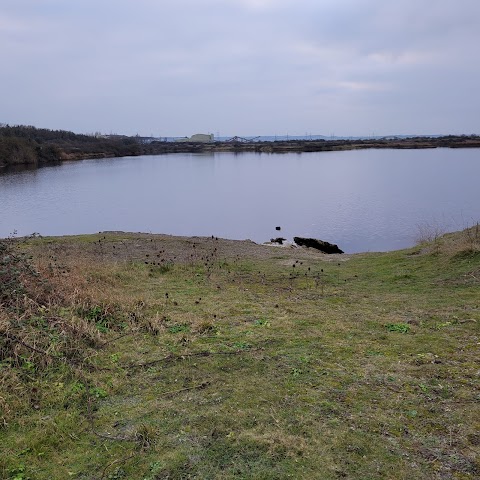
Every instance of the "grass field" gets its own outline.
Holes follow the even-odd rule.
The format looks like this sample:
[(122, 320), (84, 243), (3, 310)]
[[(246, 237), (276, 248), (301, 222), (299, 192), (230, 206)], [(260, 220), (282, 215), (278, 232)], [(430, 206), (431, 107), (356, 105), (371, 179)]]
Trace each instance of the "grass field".
[(398, 252), (327, 256), (307, 249), (277, 248), (211, 238), (185, 238), (115, 233), (77, 237), (0, 240), (0, 436), (0, 478), (21, 480), (32, 479), (464, 479), (480, 478), (480, 234), (477, 226)]

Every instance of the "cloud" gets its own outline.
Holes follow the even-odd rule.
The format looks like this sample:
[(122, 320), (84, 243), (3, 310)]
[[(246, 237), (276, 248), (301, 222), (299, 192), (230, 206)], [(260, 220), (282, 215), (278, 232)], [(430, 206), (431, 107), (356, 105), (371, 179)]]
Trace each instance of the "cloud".
[(468, 0), (455, 4), (449, 0), (426, 1), (354, 0), (167, 0), (160, 2), (153, 0), (69, 0), (3, 0), (0, 7), (0, 60), (6, 67), (0, 73), (0, 89), (9, 93), (0, 100), (0, 121), (86, 131), (149, 132), (161, 127), (163, 134), (187, 134), (191, 131), (220, 130), (226, 133), (247, 135), (257, 133), (347, 131), (352, 134), (368, 129), (390, 133), (409, 133), (441, 128), (439, 133), (480, 130), (475, 110), (480, 104), (474, 89), (480, 78), (480, 68), (474, 60), (479, 39), (480, 2)]

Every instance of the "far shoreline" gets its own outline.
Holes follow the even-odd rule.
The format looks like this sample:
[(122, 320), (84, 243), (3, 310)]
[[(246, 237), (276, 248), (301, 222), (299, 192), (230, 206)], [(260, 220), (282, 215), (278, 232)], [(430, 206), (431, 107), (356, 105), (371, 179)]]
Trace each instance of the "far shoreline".
[[(448, 136), (444, 137), (426, 137), (353, 140), (288, 140), (266, 141), (229, 141), (199, 142), (166, 142), (154, 141), (150, 143), (140, 145), (139, 153), (127, 156), (161, 155), (179, 153), (197, 153), (201, 154), (228, 153), (269, 153), (274, 154), (295, 153), (332, 152), (342, 151), (374, 149), (397, 149), (401, 150), (447, 148), (480, 148), (480, 137), (472, 136)], [(113, 154), (105, 152), (87, 153), (78, 151), (62, 155), (61, 161), (109, 158), (113, 158), (124, 155)]]
[[(349, 140), (345, 139), (286, 140), (264, 141), (235, 138), (231, 140), (223, 141), (194, 142), (188, 141), (162, 141), (139, 137), (99, 138), (70, 134), (74, 137), (70, 142), (48, 137), (39, 144), (29, 143), (21, 138), (9, 137), (9, 142), (19, 144), (14, 148), (7, 143), (4, 147), (8, 147), (0, 158), (0, 173), (8, 173), (16, 168), (34, 168), (60, 164), (67, 161), (171, 154), (178, 153), (203, 154), (228, 153), (265, 153), (270, 154), (328, 152), (374, 149), (397, 149), (401, 150), (447, 148), (480, 148), (480, 135), (452, 135), (436, 137), (421, 136), (417, 137), (391, 137)], [(38, 134), (39, 130), (33, 129), (33, 133)]]

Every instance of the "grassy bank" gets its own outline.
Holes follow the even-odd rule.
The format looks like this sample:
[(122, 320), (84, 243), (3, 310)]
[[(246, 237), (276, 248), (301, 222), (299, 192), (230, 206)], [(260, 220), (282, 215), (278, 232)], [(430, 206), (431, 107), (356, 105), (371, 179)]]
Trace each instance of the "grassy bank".
[(326, 479), (472, 479), (480, 476), (480, 367), (479, 363), (480, 281), (480, 235), (477, 227), (406, 250), (382, 254), (326, 255), (304, 249), (269, 247), (212, 238), (192, 238), (114, 233), (102, 235), (1, 242), (0, 377), (0, 478), (18, 479), (281, 479), (285, 478)]

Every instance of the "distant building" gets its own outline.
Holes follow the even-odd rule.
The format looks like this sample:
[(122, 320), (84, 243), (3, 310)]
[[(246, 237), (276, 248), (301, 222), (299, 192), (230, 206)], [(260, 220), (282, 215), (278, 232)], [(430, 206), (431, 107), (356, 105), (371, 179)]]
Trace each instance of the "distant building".
[(214, 135), (212, 134), (195, 134), (190, 137), (178, 138), (174, 140), (177, 142), (191, 142), (206, 143), (210, 143), (214, 141)]

